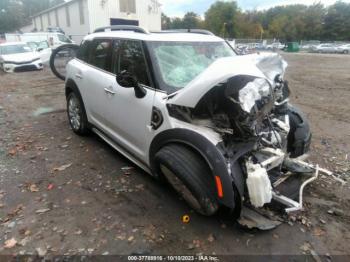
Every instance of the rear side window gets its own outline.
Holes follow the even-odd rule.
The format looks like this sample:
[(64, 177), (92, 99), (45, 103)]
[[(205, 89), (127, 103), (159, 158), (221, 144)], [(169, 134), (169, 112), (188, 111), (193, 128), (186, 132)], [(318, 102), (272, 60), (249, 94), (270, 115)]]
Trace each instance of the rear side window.
[(106, 39), (97, 39), (92, 42), (92, 46), (90, 50), (90, 52), (89, 63), (94, 66), (109, 72), (111, 72), (111, 58), (112, 42), (110, 39), (104, 40)]
[(133, 74), (137, 79), (139, 83), (150, 87), (150, 84), (148, 72), (147, 65), (143, 50), (141, 41), (131, 40), (118, 40), (114, 42), (114, 46), (113, 51), (115, 59), (116, 57), (113, 67), (113, 73), (117, 74), (125, 70)]
[(80, 47), (77, 54), (77, 58), (85, 62), (88, 62), (89, 57), (89, 53), (91, 45), (91, 41), (84, 41), (80, 46)]

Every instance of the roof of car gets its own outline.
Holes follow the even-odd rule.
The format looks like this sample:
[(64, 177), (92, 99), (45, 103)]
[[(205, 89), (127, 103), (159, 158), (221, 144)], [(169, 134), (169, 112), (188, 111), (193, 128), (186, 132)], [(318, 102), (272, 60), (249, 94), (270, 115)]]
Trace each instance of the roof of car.
[(44, 31), (46, 32), (42, 31), (44, 32), (39, 32), (25, 33), (23, 35), (33, 36), (40, 35), (57, 34), (63, 35), (63, 33), (61, 32), (52, 32)]
[(1, 43), (0, 46), (4, 46), (19, 45), (26, 45), (26, 43), (24, 42), (8, 42), (4, 43)]
[(84, 38), (86, 40), (91, 40), (97, 38), (123, 38), (136, 40), (149, 41), (172, 41), (177, 42), (175, 41), (188, 42), (220, 42), (225, 40), (216, 36), (194, 33), (162, 33), (164, 32), (156, 33), (147, 33), (149, 34), (135, 32), (131, 31), (110, 31), (108, 32), (104, 32), (94, 33), (89, 35)]

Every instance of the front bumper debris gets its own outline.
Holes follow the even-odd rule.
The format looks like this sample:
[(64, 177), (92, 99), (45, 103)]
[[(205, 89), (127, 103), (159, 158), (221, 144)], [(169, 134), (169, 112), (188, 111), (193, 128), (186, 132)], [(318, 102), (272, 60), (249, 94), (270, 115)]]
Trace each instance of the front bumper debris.
[[(318, 164), (315, 168), (315, 173), (308, 179), (301, 184), (299, 191), (299, 201), (296, 201), (283, 195), (281, 195), (275, 192), (271, 193), (274, 200), (287, 206), (287, 207), (289, 207), (284, 210), (288, 213), (295, 211), (299, 211), (303, 209), (303, 193), (305, 186), (317, 179), (320, 171)], [(292, 175), (296, 173), (294, 173), (289, 174)]]
[[(303, 210), (303, 197), (306, 186), (316, 180), (320, 174), (332, 177), (343, 184), (346, 182), (334, 176), (332, 172), (314, 165), (308, 163), (303, 160), (307, 158), (307, 154), (295, 159), (285, 158), (283, 152), (278, 149), (264, 148), (253, 156), (257, 159), (259, 164), (253, 164), (253, 166), (259, 165), (260, 168), (264, 168), (267, 172), (268, 177), (271, 183), (271, 187), (267, 187), (263, 184), (260, 189), (258, 184), (261, 180), (256, 180), (258, 181), (253, 188), (260, 190), (261, 194), (251, 194), (248, 183), (249, 202), (247, 201), (242, 209), (241, 216), (238, 222), (243, 226), (249, 228), (257, 228), (261, 230), (269, 230), (275, 228), (284, 220), (281, 215), (280, 209), (274, 208), (273, 203), (278, 203), (283, 205), (282, 213), (289, 213)], [(266, 209), (264, 205), (253, 205), (260, 202), (252, 199), (258, 195), (265, 199), (263, 189), (269, 190), (272, 195), (272, 200), (266, 203), (270, 208)], [(248, 159), (246, 166), (251, 169), (252, 161)], [(251, 174), (256, 174), (256, 172), (250, 173), (248, 168), (248, 179)]]

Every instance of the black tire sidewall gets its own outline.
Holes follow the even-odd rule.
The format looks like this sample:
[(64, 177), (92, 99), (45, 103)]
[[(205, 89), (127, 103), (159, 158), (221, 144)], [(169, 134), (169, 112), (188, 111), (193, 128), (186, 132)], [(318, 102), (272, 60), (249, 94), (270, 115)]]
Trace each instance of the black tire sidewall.
[[(201, 206), (201, 210), (198, 210), (192, 206), (191, 206), (194, 210), (203, 215), (208, 216), (213, 215), (217, 211), (218, 207), (218, 203), (215, 195), (216, 191), (212, 191), (205, 187), (204, 184), (194, 183), (188, 175), (183, 171), (179, 165), (169, 163), (171, 162), (166, 158), (156, 153), (155, 161), (157, 162), (157, 172), (161, 175), (160, 165), (164, 165), (167, 168), (174, 173), (174, 174), (187, 188), (197, 200)], [(217, 210), (213, 212), (208, 208), (208, 204), (212, 206), (212, 208)], [(167, 179), (163, 177), (163, 174), (161, 177), (162, 180), (167, 181)]]

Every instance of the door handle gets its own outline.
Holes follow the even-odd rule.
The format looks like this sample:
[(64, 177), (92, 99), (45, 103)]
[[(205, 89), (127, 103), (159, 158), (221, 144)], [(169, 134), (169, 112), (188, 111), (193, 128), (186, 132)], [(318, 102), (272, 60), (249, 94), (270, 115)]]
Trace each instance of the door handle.
[(83, 79), (83, 76), (80, 74), (76, 74), (75, 77), (79, 79)]
[(108, 94), (114, 95), (117, 93), (107, 88), (104, 88), (104, 91)]

